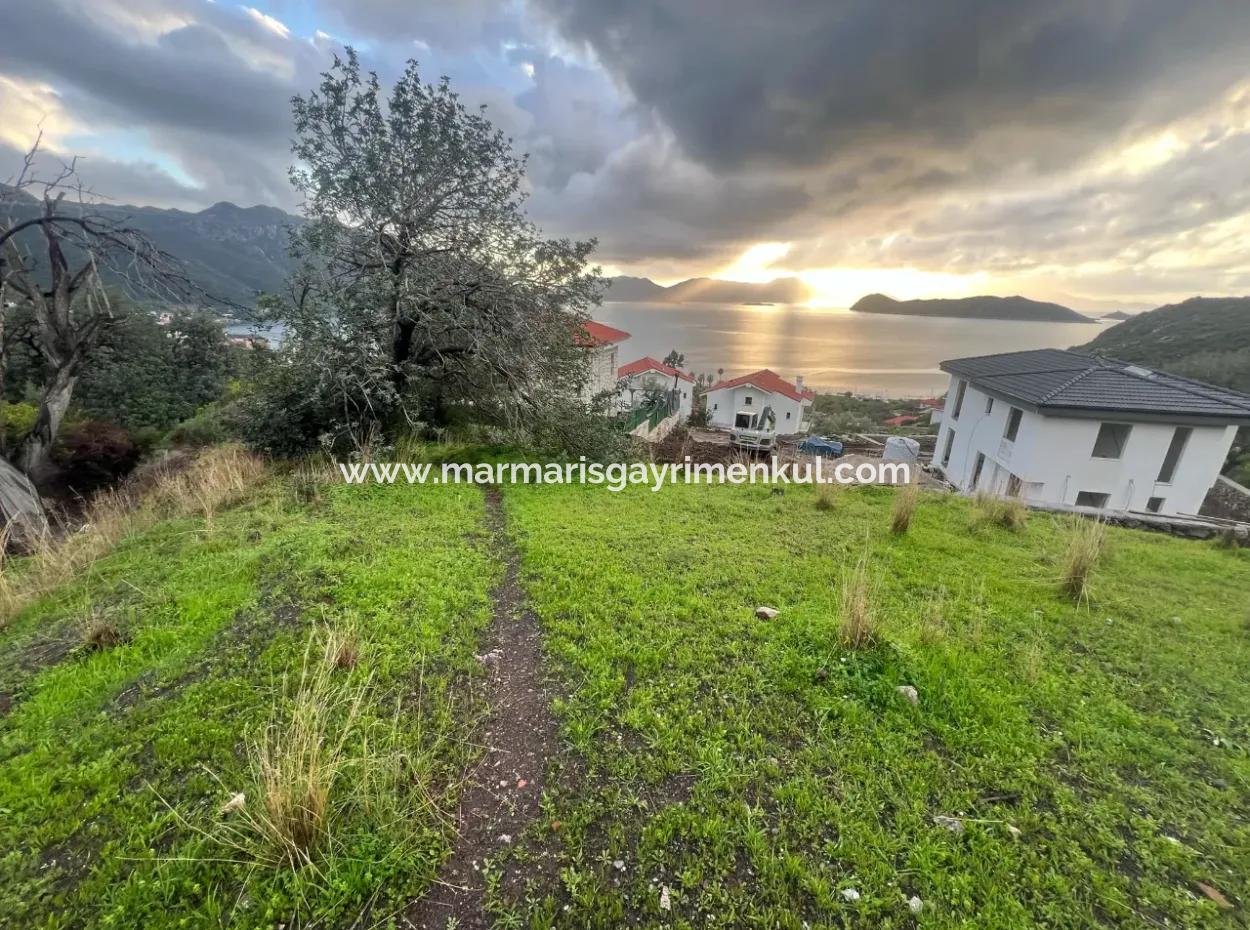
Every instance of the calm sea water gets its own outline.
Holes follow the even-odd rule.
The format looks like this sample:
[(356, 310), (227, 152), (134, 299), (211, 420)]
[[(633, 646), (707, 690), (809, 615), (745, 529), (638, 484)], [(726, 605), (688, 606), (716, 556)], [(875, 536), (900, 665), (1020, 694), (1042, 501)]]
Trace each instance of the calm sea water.
[(758, 306), (695, 303), (671, 304), (605, 302), (594, 317), (632, 334), (619, 348), (621, 364), (646, 355), (661, 359), (673, 348), (685, 354), (687, 370), (712, 373), (723, 367), (726, 377), (768, 367), (788, 377), (803, 375), (810, 387), (892, 396), (926, 396), (944, 391), (948, 378), (937, 369), (942, 359), (1048, 347), (1064, 348), (1090, 341), (1105, 324), (970, 320), (853, 313), (849, 310), (788, 305)]
[[(758, 306), (700, 303), (672, 304), (624, 302), (605, 302), (594, 317), (632, 334), (619, 348), (621, 364), (646, 355), (661, 359), (673, 348), (685, 354), (688, 371), (713, 374), (722, 367), (727, 377), (769, 367), (788, 377), (803, 375), (809, 386), (831, 390), (904, 397), (928, 396), (945, 390), (948, 378), (937, 369), (942, 359), (1046, 347), (1064, 348), (1090, 341), (1106, 324), (996, 321), (914, 317), (854, 313), (849, 310), (788, 305)], [(281, 326), (260, 328), (273, 342), (281, 341)], [(250, 332), (250, 325), (230, 326), (230, 332)]]

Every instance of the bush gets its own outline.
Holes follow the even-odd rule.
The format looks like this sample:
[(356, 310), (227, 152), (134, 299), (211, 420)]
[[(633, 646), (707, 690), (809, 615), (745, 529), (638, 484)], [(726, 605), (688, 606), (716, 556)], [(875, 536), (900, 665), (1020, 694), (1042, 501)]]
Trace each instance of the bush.
[(37, 408), (33, 403), (3, 403), (0, 407), (0, 415), (6, 448), (14, 448), (29, 434), (33, 427), (37, 414)]
[(1019, 498), (1004, 498), (978, 492), (975, 501), (979, 516), (982, 521), (992, 523), (1012, 531), (1018, 531), (1026, 525), (1029, 510)]
[(193, 416), (178, 423), (169, 433), (169, 440), (175, 447), (186, 448), (201, 448), (226, 442), (231, 439), (230, 430), (220, 406), (210, 405), (199, 411)]
[(62, 429), (53, 453), (53, 461), (61, 470), (61, 481), (80, 492), (93, 490), (115, 483), (131, 471), (139, 461), (139, 450), (130, 434), (117, 424), (88, 420)]

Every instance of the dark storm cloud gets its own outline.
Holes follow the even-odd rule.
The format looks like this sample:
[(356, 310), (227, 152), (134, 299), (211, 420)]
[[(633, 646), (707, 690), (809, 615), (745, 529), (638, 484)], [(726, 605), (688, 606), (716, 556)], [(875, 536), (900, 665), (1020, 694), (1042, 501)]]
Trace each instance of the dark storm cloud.
[[(859, 146), (888, 140), (968, 152), (988, 129), (1027, 122), (1031, 138), (1046, 130), (1051, 147), (1042, 161), (1073, 152), (1118, 125), (1143, 118), (1162, 119), (1184, 111), (1194, 100), (1245, 76), (1245, 49), (1250, 30), (1250, 4), (1225, 0), (962, 0), (895, 2), (876, 0), (795, 0), (783, 4), (736, 0), (537, 0), (567, 36), (585, 41), (643, 105), (654, 108), (694, 159), (725, 170), (751, 164), (814, 167)], [(980, 155), (1024, 159), (1031, 154), (1018, 148)]]

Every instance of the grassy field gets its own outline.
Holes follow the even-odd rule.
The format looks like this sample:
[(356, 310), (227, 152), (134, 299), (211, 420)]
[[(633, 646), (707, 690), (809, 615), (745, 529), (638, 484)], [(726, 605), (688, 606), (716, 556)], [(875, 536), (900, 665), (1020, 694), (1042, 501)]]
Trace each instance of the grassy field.
[[(906, 532), (891, 533), (893, 491), (845, 490), (820, 510), (810, 489), (772, 498), (765, 488), (604, 489), (512, 487), (502, 496), (530, 604), (542, 624), (561, 740), (538, 823), (500, 847), (486, 870), (490, 906), (500, 927), (1225, 927), (1242, 923), (1250, 892), (1250, 692), (1250, 553), (1111, 528), (1084, 604), (1061, 592), (1067, 523), (1035, 514), (1017, 532), (986, 522), (968, 500), (924, 494)], [(368, 927), (392, 924), (405, 902), (426, 892), (454, 842), (451, 816), (464, 771), (476, 754), (484, 672), (474, 660), (501, 570), (487, 534), (481, 492), (471, 488), (313, 487), (271, 478), (243, 505), (138, 530), (73, 581), (28, 604), (0, 635), (0, 927)], [(262, 759), (281, 757), (285, 738), (313, 729), (332, 758), (325, 819), (302, 859), (257, 821), (266, 785)], [(848, 649), (838, 634), (853, 566), (862, 559), (874, 645)], [(775, 620), (755, 619), (762, 603), (781, 609)], [(352, 641), (359, 659), (334, 661)], [(222, 813), (238, 791), (244, 808)], [(102, 626), (121, 638), (100, 644)]]
[[(1250, 899), (1250, 763), (1247, 758), (1250, 554), (1113, 529), (1085, 606), (1059, 593), (1067, 524), (1035, 515), (1019, 533), (983, 523), (965, 500), (925, 494), (906, 535), (890, 534), (890, 490), (846, 491), (825, 511), (803, 490), (772, 498), (766, 489), (687, 488), (609, 493), (513, 488), (507, 497), (535, 608), (546, 626), (553, 665), (567, 696), (559, 708), (568, 751), (559, 791), (547, 800), (547, 821), (503, 864), (495, 906), (507, 926), (940, 927), (1228, 926), (1228, 914), (1198, 884), (1241, 904)], [(839, 587), (866, 551), (878, 645), (850, 652), (839, 645)], [(761, 603), (781, 608), (774, 621), (753, 617)], [(895, 689), (916, 687), (916, 705)]]
[[(304, 926), (350, 926), (362, 912), (377, 922), (427, 886), (448, 848), (447, 801), (471, 750), (463, 735), (464, 722), (479, 711), (462, 681), (474, 675), (473, 645), (489, 614), (488, 591), (496, 570), (483, 545), (478, 491), (326, 488), (320, 500), (301, 503), (282, 482), (271, 482), (249, 504), (216, 515), (210, 533), (202, 518), (170, 521), (131, 537), (80, 580), (28, 606), (1, 635), (0, 690), (13, 707), (0, 721), (0, 925), (7, 927), (275, 927), (297, 916)], [(283, 850), (249, 814), (220, 812), (237, 791), (257, 811), (262, 789), (256, 749), (287, 737), (310, 689), (328, 719), (324, 732), (338, 781), (311, 864), (295, 869), (279, 861)], [(360, 659), (327, 675), (319, 674), (325, 644), (354, 640)], [(85, 640), (103, 622), (123, 637), (120, 645), (94, 650)]]

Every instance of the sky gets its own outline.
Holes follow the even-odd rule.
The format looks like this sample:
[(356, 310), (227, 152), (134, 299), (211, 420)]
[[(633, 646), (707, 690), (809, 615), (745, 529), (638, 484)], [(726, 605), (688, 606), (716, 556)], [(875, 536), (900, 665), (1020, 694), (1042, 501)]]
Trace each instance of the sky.
[(81, 156), (84, 179), (117, 202), (196, 210), (220, 201), (300, 208), (290, 182), (290, 97), (313, 88), (334, 54), (349, 44), (386, 82), (412, 57), (430, 81), (446, 74), (467, 103), (477, 105), (529, 155), (529, 213), (551, 235), (598, 239), (597, 260), (607, 272), (645, 275), (666, 284), (697, 274), (756, 281), (795, 273), (810, 285), (814, 302), (840, 307), (876, 290), (900, 298), (1018, 293), (1087, 310), (1148, 307), (1192, 296), (1250, 294), (1250, 3), (1239, 0), (452, 0), (254, 0), (255, 6), (208, 0), (0, 0), (0, 179), (9, 178), (40, 127), (48, 157)]

